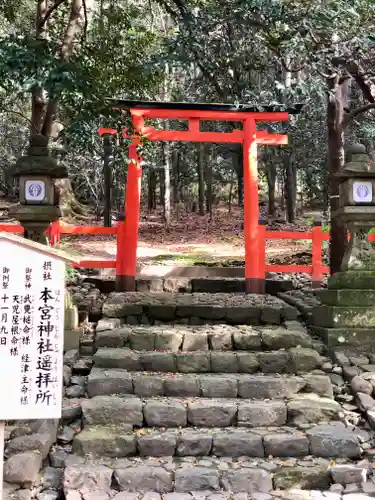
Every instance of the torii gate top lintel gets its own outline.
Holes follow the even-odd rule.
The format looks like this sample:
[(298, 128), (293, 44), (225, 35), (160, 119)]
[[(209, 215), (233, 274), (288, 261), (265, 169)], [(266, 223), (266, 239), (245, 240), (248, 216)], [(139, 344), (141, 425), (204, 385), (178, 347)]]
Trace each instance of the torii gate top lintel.
[[(256, 107), (245, 104), (234, 105), (230, 104), (215, 104), (199, 103), (142, 101), (111, 99), (108, 104), (113, 108), (125, 110), (131, 114), (134, 128), (140, 135), (150, 140), (201, 142), (237, 143), (244, 143), (244, 130), (234, 130), (230, 133), (212, 132), (200, 132), (200, 120), (238, 121), (243, 122), (248, 121), (252, 123), (253, 133), (256, 133), (256, 140), (258, 144), (267, 144), (276, 145), (287, 144), (287, 136), (279, 134), (269, 134), (264, 131), (256, 131), (256, 122), (272, 122), (287, 121), (290, 115), (298, 114), (302, 107), (301, 103), (287, 107), (279, 105), (260, 107)], [(160, 130), (144, 125), (144, 119), (153, 118), (188, 121), (189, 127), (187, 131), (169, 130)], [(110, 129), (99, 129), (100, 135), (116, 132)], [(125, 130), (124, 137), (131, 138), (127, 135)]]
[[(128, 135), (124, 129), (124, 136), (132, 141), (129, 150), (130, 161), (128, 167), (124, 226), (119, 234), (123, 235), (118, 239), (117, 272), (117, 291), (133, 290), (135, 285), (137, 244), (140, 209), (140, 200), (141, 160), (136, 149), (142, 136), (150, 140), (225, 143), (239, 143), (243, 144), (244, 224), (245, 248), (245, 281), (246, 291), (250, 293), (264, 293), (264, 281), (261, 277), (259, 260), (258, 233), (259, 206), (258, 201), (257, 145), (263, 144), (276, 145), (287, 144), (287, 136), (257, 130), (256, 123), (287, 121), (290, 115), (297, 115), (303, 107), (300, 103), (286, 108), (281, 106), (255, 107), (244, 104), (233, 105), (229, 104), (182, 103), (162, 102), (150, 102), (116, 99), (110, 99), (109, 106), (114, 109), (123, 109), (130, 113), (136, 135)], [(231, 132), (204, 132), (200, 130), (200, 120), (239, 121), (243, 123), (242, 130), (235, 129)], [(188, 130), (159, 130), (144, 124), (144, 118), (154, 118), (174, 120), (188, 120)], [(98, 133), (101, 135), (118, 133), (115, 129), (101, 128)]]

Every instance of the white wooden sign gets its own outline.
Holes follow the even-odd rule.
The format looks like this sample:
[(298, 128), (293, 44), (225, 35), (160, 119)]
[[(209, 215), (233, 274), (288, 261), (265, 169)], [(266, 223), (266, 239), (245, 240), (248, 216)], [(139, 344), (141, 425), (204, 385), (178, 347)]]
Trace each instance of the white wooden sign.
[(61, 418), (64, 326), (64, 306), (65, 262), (72, 259), (53, 249), (6, 233), (0, 233), (0, 380), (0, 420)]
[(373, 194), (372, 183), (368, 181), (357, 181), (353, 183), (353, 198), (354, 202), (359, 203), (370, 203), (372, 202)]

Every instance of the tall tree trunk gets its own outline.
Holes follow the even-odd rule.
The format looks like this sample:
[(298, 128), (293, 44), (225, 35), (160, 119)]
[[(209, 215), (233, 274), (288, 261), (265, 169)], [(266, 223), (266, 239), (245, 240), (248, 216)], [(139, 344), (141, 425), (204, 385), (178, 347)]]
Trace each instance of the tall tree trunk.
[(296, 179), (296, 174), (294, 165), (291, 156), (288, 151), (284, 158), (284, 172), (285, 186), (284, 190), (286, 199), (286, 214), (288, 222), (293, 223), (295, 220), (296, 193), (296, 187), (295, 183)]
[[(286, 214), (288, 222), (293, 223), (295, 220), (296, 192), (296, 187), (295, 180), (296, 182), (295, 167), (293, 160), (292, 162), (291, 145), (291, 134), (289, 134), (289, 140), (288, 145), (285, 151), (283, 156), (284, 170), (285, 188), (286, 202)], [(290, 89), (292, 82), (292, 75), (290, 71), (285, 71), (285, 77), (284, 82), (286, 90)], [(287, 60), (287, 64), (289, 67), (290, 62)]]
[(150, 168), (148, 172), (148, 209), (149, 213), (156, 209), (156, 196), (157, 178), (155, 169), (151, 168)]
[(165, 228), (168, 232), (170, 228), (171, 216), (171, 190), (170, 173), (171, 169), (170, 152), (170, 144), (167, 142), (163, 142), (164, 169), (164, 218)]
[(268, 215), (274, 218), (276, 209), (275, 198), (276, 181), (277, 175), (277, 167), (275, 161), (275, 155), (272, 154), (270, 159), (267, 163), (266, 170), (268, 189)]
[(159, 202), (160, 204), (163, 208), (164, 210), (165, 196), (165, 173), (164, 169), (160, 169), (158, 170), (159, 174)]
[(197, 166), (198, 181), (199, 215), (204, 217), (205, 213), (205, 209), (204, 184), (204, 168), (205, 152), (205, 148), (204, 143), (200, 143), (199, 146)]
[(112, 138), (110, 134), (105, 134), (103, 139), (104, 161), (103, 169), (104, 185), (104, 227), (111, 227), (112, 223), (111, 213), (112, 209), (112, 169), (111, 165), (112, 153), (112, 143), (111, 145)]
[(240, 158), (238, 155), (234, 154), (234, 161), (236, 162), (237, 166), (236, 171), (237, 175), (238, 193), (238, 203), (239, 207), (243, 206), (244, 184), (243, 160), (243, 151), (241, 157), (242, 161), (240, 164)]
[(327, 104), (328, 151), (329, 171), (330, 220), (331, 227), (329, 248), (330, 250), (330, 270), (332, 275), (340, 270), (347, 243), (346, 230), (345, 226), (341, 219), (337, 217), (332, 217), (333, 212), (339, 208), (339, 181), (335, 175), (343, 166), (345, 161), (343, 125), (344, 111), (344, 105), (342, 91), (339, 82), (339, 74), (327, 80), (329, 92)]
[(216, 149), (215, 144), (211, 144), (211, 152), (208, 159), (205, 164), (205, 170), (206, 192), (206, 212), (210, 214), (210, 219), (212, 219), (213, 192), (212, 185), (212, 166), (216, 159)]

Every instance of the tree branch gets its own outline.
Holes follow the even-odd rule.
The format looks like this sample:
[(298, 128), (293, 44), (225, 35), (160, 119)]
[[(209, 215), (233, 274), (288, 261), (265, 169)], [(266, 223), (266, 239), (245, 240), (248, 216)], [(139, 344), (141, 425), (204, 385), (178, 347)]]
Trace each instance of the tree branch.
[[(72, 54), (74, 38), (76, 34), (76, 30), (81, 16), (81, 12), (84, 4), (84, 0), (73, 0), (69, 20), (64, 35), (60, 53), (61, 59), (67, 61)], [(50, 96), (42, 129), (42, 134), (45, 136), (50, 137), (52, 130), (53, 121), (57, 111), (57, 99)]]
[(53, 13), (53, 12), (59, 8), (59, 6), (66, 2), (68, 0), (55, 0), (55, 3), (45, 11), (44, 15), (38, 22), (37, 29), (39, 29), (39, 30), (43, 28), (45, 24)]
[(345, 116), (344, 122), (344, 126), (347, 126), (349, 123), (351, 121), (357, 116), (370, 110), (375, 109), (375, 102), (371, 103), (356, 109), (352, 111)]

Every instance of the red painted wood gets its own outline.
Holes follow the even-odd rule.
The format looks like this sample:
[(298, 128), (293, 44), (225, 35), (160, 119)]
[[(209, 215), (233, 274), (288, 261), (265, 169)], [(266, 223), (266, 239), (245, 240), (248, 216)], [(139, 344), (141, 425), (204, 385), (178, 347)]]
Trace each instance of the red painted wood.
[(116, 268), (116, 261), (112, 260), (82, 260), (71, 264), (72, 267), (77, 268), (99, 269), (112, 269)]
[(259, 256), (258, 233), (259, 208), (258, 189), (257, 158), (256, 129), (256, 125), (254, 120), (250, 119), (244, 122), (243, 166), (244, 172), (244, 227), (245, 249), (245, 279), (252, 279), (260, 278), (259, 273)]
[(133, 142), (129, 147), (129, 158), (125, 207), (125, 224), (124, 231), (120, 237), (120, 248), (117, 252), (122, 254), (121, 262), (116, 269), (116, 274), (123, 276), (136, 276), (136, 259), (138, 240), (138, 235), (140, 211), (141, 185), (141, 180), (142, 172), (140, 164), (141, 159), (138, 155), (137, 148), (140, 138), (134, 136)]
[(284, 273), (303, 273), (312, 274), (312, 266), (306, 265), (288, 265), (270, 264), (266, 264), (266, 269), (267, 271)]
[(117, 235), (117, 226), (111, 227), (84, 226), (80, 226), (60, 225), (60, 233), (68, 235)]
[(266, 239), (282, 239), (303, 240), (311, 240), (312, 238), (312, 233), (310, 232), (302, 232), (282, 231), (267, 231), (266, 234)]
[(24, 228), (21, 226), (17, 224), (0, 224), (0, 232), (20, 233), (22, 233), (24, 232)]
[(322, 233), (321, 226), (314, 226), (312, 229), (312, 279), (313, 287), (319, 287), (321, 282), (322, 274), (321, 270), (322, 264), (322, 242), (321, 235)]
[(256, 134), (257, 144), (260, 145), (284, 145), (288, 144), (288, 137), (287, 135), (275, 134), (270, 134), (260, 135), (261, 133), (259, 130)]
[(225, 111), (214, 111), (192, 110), (176, 110), (154, 109), (137, 108), (137, 109), (130, 109), (132, 116), (142, 116), (146, 118), (177, 119), (186, 120), (186, 119), (197, 118), (203, 120), (239, 121), (244, 121), (248, 119), (259, 121), (267, 122), (288, 121), (288, 112), (247, 112)]
[(117, 235), (116, 256), (115, 266), (116, 270), (116, 276), (121, 275), (126, 268), (126, 259), (127, 255), (126, 240), (126, 230), (125, 221), (121, 221), (118, 225)]
[(259, 225), (258, 228), (258, 234), (259, 256), (259, 277), (263, 279), (267, 278), (266, 277), (266, 226), (264, 225)]
[(100, 136), (107, 134), (109, 134), (113, 135), (117, 134), (117, 130), (116, 129), (108, 128), (100, 128), (99, 127), (98, 132)]
[[(152, 127), (144, 127), (141, 132), (143, 136), (150, 140), (169, 141), (203, 142), (238, 143), (243, 143), (243, 132), (239, 130), (230, 133), (212, 132), (183, 131), (165, 130), (157, 130)], [(125, 137), (128, 138), (127, 134)]]

